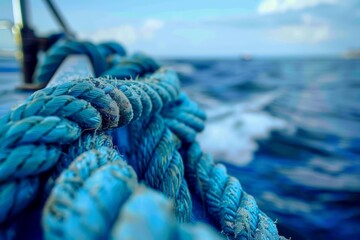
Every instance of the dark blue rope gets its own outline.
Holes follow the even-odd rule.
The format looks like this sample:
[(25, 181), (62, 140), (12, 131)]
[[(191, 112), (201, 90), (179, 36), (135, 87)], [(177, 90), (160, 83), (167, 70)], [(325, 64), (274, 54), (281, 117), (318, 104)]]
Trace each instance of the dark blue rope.
[(64, 60), (70, 55), (78, 54), (82, 54), (88, 56), (92, 64), (95, 76), (100, 76), (106, 69), (106, 63), (105, 59), (98, 49), (95, 45), (89, 42), (69, 41), (59, 41), (45, 54), (44, 60), (37, 68), (37, 73), (35, 78), (36, 82), (41, 83), (47, 83), (51, 78)]

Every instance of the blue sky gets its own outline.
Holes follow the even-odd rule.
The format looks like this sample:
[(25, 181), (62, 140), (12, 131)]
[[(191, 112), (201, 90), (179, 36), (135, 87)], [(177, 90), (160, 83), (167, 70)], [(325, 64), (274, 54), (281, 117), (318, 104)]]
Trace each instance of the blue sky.
[[(150, 1), (140, 0), (125, 1), (121, 0), (77, 0), (56, 0), (57, 4), (71, 27), (76, 32), (80, 38), (95, 41), (115, 40), (123, 43), (130, 52), (142, 51), (155, 56), (200, 57), (234, 57), (243, 54), (251, 54), (260, 56), (295, 55), (337, 55), (349, 49), (360, 49), (360, 0), (216, 0), (187, 0), (177, 1), (154, 0)], [(41, 0), (30, 0), (33, 21), (39, 33), (47, 33), (57, 29), (56, 25), (46, 11)], [(11, 18), (11, 0), (0, 0), (0, 19)]]

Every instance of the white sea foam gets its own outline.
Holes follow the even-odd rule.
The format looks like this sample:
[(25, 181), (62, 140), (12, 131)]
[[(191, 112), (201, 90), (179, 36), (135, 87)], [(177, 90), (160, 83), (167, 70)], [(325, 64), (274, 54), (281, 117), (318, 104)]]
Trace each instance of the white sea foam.
[(292, 181), (298, 184), (324, 190), (324, 189), (329, 190), (336, 190), (340, 191), (345, 189), (349, 191), (353, 191), (358, 192), (360, 191), (359, 178), (359, 173), (343, 173), (333, 174), (328, 172), (320, 171), (315, 169), (311, 169), (308, 165), (304, 167), (298, 167), (290, 169), (283, 169), (279, 172), (285, 175)]
[(175, 63), (177, 64), (167, 65), (167, 68), (170, 68), (174, 70), (179, 73), (186, 74), (184, 75), (189, 75), (193, 74), (196, 70), (191, 64), (181, 63)]
[(271, 131), (287, 128), (287, 123), (283, 120), (275, 117), (261, 110), (276, 97), (278, 93), (272, 93), (248, 100), (247, 102), (233, 104), (225, 106), (224, 105), (206, 109), (209, 120), (203, 133), (197, 137), (205, 151), (211, 153), (216, 159), (220, 159), (236, 165), (247, 165), (253, 158), (253, 154), (258, 148), (257, 140), (262, 139), (266, 139)]

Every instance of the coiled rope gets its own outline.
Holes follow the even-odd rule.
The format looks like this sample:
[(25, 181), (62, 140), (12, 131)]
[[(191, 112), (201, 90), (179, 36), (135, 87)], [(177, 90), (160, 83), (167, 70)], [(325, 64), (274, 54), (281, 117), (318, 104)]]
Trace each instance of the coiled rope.
[[(188, 222), (192, 212), (191, 197), (187, 182), (192, 190), (202, 199), (207, 211), (225, 235), (231, 238), (240, 239), (280, 239), (275, 225), (257, 206), (254, 199), (243, 191), (238, 180), (226, 174), (226, 169), (221, 165), (214, 163), (208, 155), (203, 154), (195, 140), (196, 134), (204, 129), (205, 113), (180, 90), (179, 81), (174, 71), (159, 68), (155, 61), (142, 55), (134, 55), (128, 59), (112, 60), (111, 70), (105, 72), (106, 65), (105, 56), (121, 50), (102, 46), (103, 50), (93, 50), (101, 57), (92, 60), (93, 65), (100, 59), (99, 67), (95, 74), (108, 77), (84, 79), (46, 88), (34, 93), (25, 103), (12, 110), (0, 120), (0, 138), (3, 143), (0, 148), (0, 195), (0, 223), (16, 215), (28, 206), (39, 194), (47, 198), (43, 216), (44, 236), (49, 239), (58, 238), (116, 238), (130, 234), (141, 237), (132, 231), (137, 223), (126, 220), (126, 216), (136, 213), (129, 198), (137, 188), (136, 177), (150, 187), (157, 189), (174, 201), (175, 215), (179, 222)], [(98, 49), (87, 43), (66, 42), (49, 51), (48, 58), (40, 68), (39, 81), (47, 82), (56, 68), (68, 54), (89, 52), (86, 48)], [(125, 157), (131, 168), (113, 148), (111, 141), (103, 131), (126, 126), (130, 136), (130, 145)], [(193, 231), (183, 230), (182, 226), (172, 223), (173, 227), (169, 228), (168, 237), (185, 232), (191, 235)], [(48, 175), (44, 189), (40, 189), (39, 178)], [(150, 207), (142, 219), (147, 219), (155, 213)], [(157, 236), (156, 231), (149, 222), (149, 230)], [(152, 194), (145, 193), (143, 199), (151, 198)], [(124, 80), (118, 80), (113, 76), (121, 76)], [(206, 230), (211, 236), (216, 237)]]
[(228, 175), (225, 167), (221, 164), (214, 163), (210, 155), (203, 153), (199, 145), (195, 140), (196, 134), (204, 129), (204, 121), (206, 117), (203, 111), (185, 95), (181, 95), (183, 96), (171, 106), (169, 110), (165, 111), (163, 114), (166, 124), (179, 138), (183, 142), (181, 150), (185, 166), (186, 178), (190, 184), (190, 188), (202, 199), (209, 213), (218, 225), (227, 236), (237, 239), (275, 239), (279, 238), (275, 223), (265, 214), (258, 208), (254, 198), (245, 192), (243, 190), (238, 179)]
[(41, 65), (37, 68), (36, 79), (35, 77), (36, 82), (41, 83), (47, 83), (49, 80), (55, 73), (58, 68), (67, 56), (74, 54), (83, 54), (88, 56), (92, 64), (94, 71), (95, 76), (100, 76), (101, 73), (106, 70), (106, 58), (101, 53), (95, 45), (89, 42), (69, 41), (58, 41), (55, 46), (49, 49)]
[[(57, 180), (52, 193), (45, 204), (43, 222), (45, 238), (51, 239), (140, 239), (154, 237), (154, 239), (172, 239), (183, 236), (191, 236), (195, 239), (203, 239), (194, 231), (185, 231), (182, 225), (177, 224), (173, 219), (171, 203), (161, 195), (143, 187), (138, 187), (135, 172), (120, 156), (111, 146), (102, 146), (80, 154), (67, 169), (63, 171)], [(220, 239), (215, 233), (206, 229), (209, 239)], [(127, 201), (132, 194), (131, 200)], [(205, 227), (196, 227), (201, 229)]]

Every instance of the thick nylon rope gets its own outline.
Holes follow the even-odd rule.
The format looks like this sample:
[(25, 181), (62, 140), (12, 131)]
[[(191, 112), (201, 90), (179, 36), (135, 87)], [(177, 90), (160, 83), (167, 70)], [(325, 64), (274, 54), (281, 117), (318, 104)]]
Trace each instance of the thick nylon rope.
[(222, 239), (214, 230), (204, 225), (199, 224), (193, 225), (178, 224), (174, 219), (172, 205), (164, 196), (154, 191), (141, 186), (137, 188), (128, 201), (124, 204), (111, 232), (111, 239), (159, 239), (170, 240), (177, 239), (182, 240), (193, 239), (193, 240), (200, 239)]
[[(4, 144), (0, 148), (0, 169), (7, 177), (0, 180), (0, 203), (3, 207), (0, 211), (0, 223), (24, 209), (36, 196), (39, 184), (39, 174), (51, 168), (61, 159), (54, 174), (49, 179), (49, 190), (53, 185), (53, 179), (62, 171), (61, 175), (54, 187), (46, 207), (44, 225), (49, 238), (106, 238), (115, 219), (113, 209), (120, 209), (133, 190), (131, 183), (136, 176), (129, 166), (125, 164), (111, 147), (99, 145), (108, 142), (105, 138), (95, 145), (96, 150), (86, 151), (93, 146), (87, 146), (77, 151), (71, 150), (71, 145), (87, 130), (100, 131), (130, 124), (130, 129), (140, 130), (131, 136), (133, 151), (136, 144), (144, 147), (145, 154), (135, 152), (130, 158), (140, 177), (146, 184), (162, 191), (169, 197), (175, 200), (175, 212), (179, 221), (188, 221), (191, 211), (191, 199), (184, 176), (184, 172), (191, 187), (203, 200), (207, 210), (228, 237), (239, 239), (279, 239), (275, 224), (257, 207), (254, 199), (243, 191), (238, 180), (227, 175), (226, 170), (222, 165), (214, 164), (211, 159), (204, 155), (195, 140), (196, 133), (202, 130), (205, 114), (184, 95), (179, 93), (179, 82), (175, 73), (171, 71), (160, 70), (148, 77), (148, 73), (155, 71), (159, 67), (153, 60), (142, 55), (134, 55), (129, 58), (112, 57), (110, 65), (114, 65), (114, 72), (104, 74), (105, 58), (117, 51), (106, 45), (103, 51), (97, 50), (90, 44), (78, 44), (82, 54), (88, 53), (93, 65), (98, 66), (95, 61), (100, 59), (104, 64), (95, 70), (96, 74), (111, 75), (107, 78), (82, 80), (41, 90), (30, 97), (27, 102), (0, 119), (0, 138)], [(42, 73), (44, 82), (50, 78), (57, 68), (68, 54), (79, 53), (75, 44), (64, 44), (65, 54), (55, 51), (50, 53), (43, 66), (49, 73)], [(129, 79), (144, 76), (146, 80), (134, 81), (116, 81), (115, 76)], [(113, 197), (114, 189), (123, 189), (124, 194), (119, 197)], [(152, 130), (155, 134), (143, 141), (140, 136)], [(58, 153), (65, 148), (69, 155), (65, 158)], [(15, 158), (19, 158), (15, 167), (9, 162)], [(37, 149), (44, 152), (37, 157), (33, 152)], [(13, 154), (14, 149), (22, 150), (21, 154)], [(74, 234), (68, 230), (77, 225)], [(73, 156), (81, 154), (76, 160), (72, 162)], [(109, 182), (109, 184), (96, 185), (99, 182)], [(180, 146), (184, 161), (178, 151)], [(37, 164), (32, 165), (28, 157)], [(101, 219), (101, 223), (97, 223), (96, 219)], [(55, 56), (51, 62), (50, 55)]]
[[(179, 88), (178, 81), (175, 77), (168, 75), (167, 81), (162, 81), (162, 74), (154, 74), (151, 78), (147, 79), (143, 82), (133, 81), (122, 81), (110, 80), (120, 88), (131, 100), (134, 94), (139, 96), (141, 104), (132, 104), (132, 106), (142, 106), (142, 120), (130, 125), (132, 152), (133, 165), (137, 171), (138, 177), (146, 182), (150, 186), (161, 191), (171, 198), (175, 198), (175, 203), (176, 215), (180, 221), (185, 222), (189, 221), (192, 208), (191, 197), (184, 176), (183, 165), (181, 157), (177, 150), (170, 132), (164, 128), (164, 124), (159, 116), (150, 116), (160, 111), (162, 106), (166, 106), (173, 101), (178, 98)], [(133, 90), (134, 93), (129, 94), (128, 90)], [(150, 87), (143, 83), (151, 83)]]
[[(101, 147), (86, 152), (76, 158), (69, 168), (61, 173), (44, 209), (43, 221), (44, 235), (46, 239), (142, 239), (146, 238), (161, 239), (201, 239), (205, 236), (209, 239), (221, 239), (216, 233), (204, 226), (190, 226), (180, 225), (174, 221), (172, 204), (160, 194), (142, 187), (137, 188), (136, 176), (132, 168), (123, 161), (116, 151), (108, 147)], [(127, 200), (133, 191), (135, 192), (127, 202)]]
[(188, 148), (187, 156), (185, 161), (186, 177), (195, 193), (199, 195), (204, 202), (210, 215), (213, 217), (227, 236), (237, 239), (280, 239), (274, 222), (259, 209), (253, 197), (244, 192), (239, 182), (236, 178), (230, 176), (226, 173), (226, 169), (223, 165), (214, 163), (209, 155), (204, 155), (201, 151), (200, 147), (196, 142)]
[(136, 54), (129, 57), (121, 58), (115, 58), (112, 63), (112, 67), (108, 70), (102, 73), (102, 76), (110, 76), (114, 78), (121, 79), (135, 79), (149, 73), (153, 73), (154, 71), (158, 70), (160, 66), (156, 62), (150, 58), (144, 55), (140, 54)]
[(46, 203), (44, 210), (43, 223), (45, 238), (50, 239), (106, 239), (110, 229), (121, 206), (130, 195), (136, 184), (136, 175), (132, 168), (123, 161), (118, 153), (111, 148), (105, 147), (100, 148), (88, 151), (82, 154), (71, 163), (68, 169), (63, 171), (57, 181)]
[(84, 134), (75, 142), (68, 147), (61, 156), (56, 163), (52, 170), (45, 179), (46, 179), (45, 188), (43, 191), (43, 201), (47, 200), (51, 190), (55, 184), (56, 180), (63, 171), (68, 168), (72, 161), (80, 155), (85, 152), (93, 149), (97, 149), (101, 147), (106, 147), (111, 148), (113, 147), (112, 138), (106, 134), (102, 132), (90, 133)]
[(164, 117), (166, 126), (168, 126), (170, 130), (180, 138), (182, 142), (186, 143), (190, 143), (195, 141), (196, 135), (200, 132), (205, 128), (205, 124), (206, 116), (205, 112), (198, 107), (196, 103), (191, 101), (186, 94), (182, 93), (177, 101), (175, 101), (167, 108), (162, 111), (161, 115)]
[[(108, 58), (113, 56), (114, 55), (121, 56), (125, 56), (126, 55), (126, 51), (124, 47), (120, 44), (116, 42), (105, 42), (98, 44), (97, 47), (100, 52), (105, 59), (109, 59)], [(107, 62), (111, 62), (109, 61), (107, 60)]]
[(186, 222), (190, 220), (192, 209), (192, 204), (190, 194), (184, 176), (184, 166), (180, 155), (177, 150), (180, 142), (174, 138), (175, 136), (165, 126), (163, 120), (160, 116), (155, 115), (148, 124), (140, 122), (134, 123), (130, 125), (131, 139), (131, 150), (133, 158), (132, 164), (136, 169), (139, 179), (144, 179), (147, 185), (162, 192), (169, 197), (175, 199), (175, 207), (179, 221)]
[(36, 78), (35, 78), (38, 83), (47, 83), (51, 78), (54, 74), (60, 65), (65, 59), (67, 56), (75, 54), (82, 54), (88, 56), (92, 64), (94, 71), (96, 77), (106, 70), (106, 61), (104, 57), (95, 45), (89, 42), (67, 41), (59, 41), (47, 52), (43, 62), (42, 63), (39, 68), (37, 68)]
[[(153, 95), (143, 98), (129, 88), (128, 83), (121, 84), (119, 80), (116, 86), (110, 85), (115, 81), (108, 81), (104, 79), (100, 79), (85, 81), (65, 83), (61, 85), (43, 89), (33, 94), (26, 103), (16, 108), (0, 119), (0, 125), (4, 126), (0, 129), (0, 138), (4, 143), (0, 148), (1, 155), (0, 172), (5, 171), (10, 168), (14, 169), (13, 162), (15, 157), (17, 158), (19, 173), (10, 172), (8, 178), (1, 180), (0, 195), (5, 196), (2, 200), (8, 208), (0, 208), (0, 222), (13, 215), (28, 205), (37, 193), (38, 188), (37, 179), (32, 177), (53, 167), (59, 157), (62, 146), (70, 144), (76, 140), (84, 130), (98, 130), (121, 126), (142, 117), (143, 104), (141, 99), (154, 100), (158, 101), (164, 93), (164, 85), (173, 85), (175, 89), (179, 86), (177, 78), (172, 77), (175, 73), (170, 71), (160, 70), (156, 75), (158, 86), (150, 79), (143, 82), (141, 86), (150, 85), (144, 88)], [(45, 144), (40, 148), (45, 151), (28, 158), (29, 152), (39, 149), (39, 144)], [(32, 184), (27, 190), (28, 194), (14, 194), (26, 185)], [(27, 151), (16, 151), (19, 153), (14, 155), (14, 149), (27, 147)], [(152, 103), (148, 101), (145, 106), (160, 106), (159, 102)], [(122, 86), (127, 89), (122, 91), (117, 88)], [(32, 168), (21, 169), (31, 164)], [(18, 202), (18, 209), (12, 206)], [(169, 102), (162, 101), (163, 107)], [(47, 162), (47, 156), (52, 156)], [(145, 90), (140, 94), (146, 94)], [(33, 115), (44, 115), (42, 116), (31, 116)], [(79, 103), (79, 106), (73, 102)]]
[(205, 115), (194, 102), (191, 101), (185, 94), (180, 99), (172, 104), (168, 109), (164, 109), (162, 113), (165, 119), (166, 124), (184, 143), (182, 149), (185, 167), (186, 179), (190, 184), (190, 188), (203, 200), (208, 212), (221, 229), (223, 233), (229, 237), (237, 239), (280, 239), (274, 222), (265, 214), (259, 209), (253, 197), (243, 191), (239, 181), (235, 178), (228, 175), (224, 166), (220, 164), (215, 164), (210, 156), (202, 153), (200, 145), (194, 141), (196, 134), (204, 128)]

